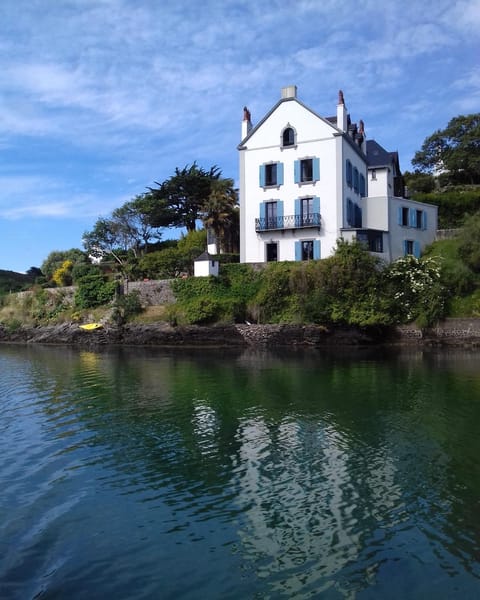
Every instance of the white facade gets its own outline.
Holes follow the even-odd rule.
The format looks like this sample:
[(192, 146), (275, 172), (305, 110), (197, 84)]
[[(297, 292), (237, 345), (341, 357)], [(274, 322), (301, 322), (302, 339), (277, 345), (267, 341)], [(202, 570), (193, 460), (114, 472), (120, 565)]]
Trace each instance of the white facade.
[(322, 118), (297, 99), (295, 85), (282, 89), (282, 98), (256, 126), (252, 128), (248, 109), (244, 109), (240, 155), (240, 262), (290, 261), (324, 258), (333, 254), (339, 236), (345, 239), (358, 238), (367, 243), (370, 250), (388, 261), (404, 255), (406, 251), (417, 254), (427, 244), (434, 240), (437, 223), (436, 207), (407, 200), (394, 195), (403, 191), (396, 153), (388, 153), (375, 142), (367, 144), (362, 121), (358, 126), (351, 123), (340, 91), (336, 117)]
[(210, 255), (206, 252), (205, 252), (197, 258), (194, 262), (194, 277), (202, 277), (213, 276), (218, 277), (219, 271), (219, 262), (214, 256)]

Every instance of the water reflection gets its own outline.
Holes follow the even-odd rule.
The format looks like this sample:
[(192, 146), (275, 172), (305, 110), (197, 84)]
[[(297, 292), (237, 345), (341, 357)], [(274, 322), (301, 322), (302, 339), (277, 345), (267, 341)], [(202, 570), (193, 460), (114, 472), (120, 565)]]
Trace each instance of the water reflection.
[[(159, 597), (200, 597), (265, 597), (337, 597), (420, 598), (424, 595), (471, 594), (479, 576), (478, 500), (480, 496), (479, 443), (475, 430), (480, 410), (480, 377), (474, 367), (479, 356), (426, 353), (328, 353), (321, 351), (270, 354), (257, 352), (163, 352), (152, 350), (105, 350), (100, 353), (61, 348), (26, 348), (0, 347), (0, 434), (0, 450), (6, 460), (0, 471), (0, 480), (5, 490), (2, 499), (0, 581), (4, 582), (2, 597), (53, 596), (61, 590), (63, 597)], [(147, 587), (139, 590), (138, 580), (149, 580)]]

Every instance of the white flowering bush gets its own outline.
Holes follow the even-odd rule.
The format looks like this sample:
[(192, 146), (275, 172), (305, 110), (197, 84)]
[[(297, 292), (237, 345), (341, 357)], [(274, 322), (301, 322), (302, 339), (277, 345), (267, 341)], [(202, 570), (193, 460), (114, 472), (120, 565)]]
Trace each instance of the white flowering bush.
[(392, 303), (392, 308), (397, 318), (401, 322), (417, 321), (420, 326), (427, 327), (444, 317), (446, 309), (446, 291), (441, 282), (441, 266), (438, 259), (433, 257), (418, 259), (412, 255), (408, 255), (393, 262), (386, 271), (386, 282), (390, 290), (390, 296)]

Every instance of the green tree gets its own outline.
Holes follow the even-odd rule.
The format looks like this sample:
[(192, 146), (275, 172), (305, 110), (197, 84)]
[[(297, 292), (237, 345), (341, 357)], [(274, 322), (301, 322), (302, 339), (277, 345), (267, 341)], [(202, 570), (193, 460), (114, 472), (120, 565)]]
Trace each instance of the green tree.
[(56, 284), (58, 286), (68, 286), (72, 284), (72, 276), (73, 262), (70, 260), (65, 260), (59, 268), (53, 273), (52, 279)]
[(64, 261), (68, 260), (72, 261), (73, 265), (82, 264), (88, 264), (91, 262), (86, 252), (76, 248), (65, 251), (60, 251), (56, 250), (51, 252), (44, 261), (41, 266), (41, 270), (42, 272), (48, 280), (52, 279), (54, 273), (57, 269), (61, 268)]
[(389, 265), (385, 273), (384, 289), (389, 299), (390, 309), (390, 314), (394, 317), (394, 321), (401, 323), (415, 321), (422, 327), (427, 327), (442, 319), (446, 312), (448, 291), (441, 282), (441, 268), (438, 260), (434, 257), (416, 259), (412, 254), (398, 259)]
[(403, 174), (405, 185), (410, 195), (414, 194), (423, 193), (432, 193), (435, 189), (435, 177), (428, 173), (423, 173), (418, 171), (414, 172), (405, 171)]
[(458, 236), (458, 255), (471, 270), (477, 273), (480, 273), (480, 212), (466, 218), (463, 226)]
[(446, 128), (437, 131), (425, 139), (420, 151), (417, 151), (412, 161), (412, 165), (425, 174), (446, 171), (449, 183), (465, 183), (476, 184), (480, 183), (480, 113), (476, 113), (465, 116), (461, 115), (450, 120)]
[(154, 279), (168, 279), (177, 277), (182, 273), (187, 271), (188, 267), (188, 260), (183, 252), (177, 248), (167, 248), (163, 250), (149, 253), (140, 259), (139, 264), (139, 268), (143, 276)]
[(175, 174), (161, 184), (156, 182), (157, 188), (149, 188), (150, 214), (150, 224), (155, 227), (164, 226), (167, 221), (170, 226), (181, 227), (186, 227), (187, 231), (195, 231), (198, 220), (202, 217), (204, 206), (210, 195), (213, 183), (220, 179), (221, 171), (215, 166), (211, 167), (208, 171), (200, 167), (194, 162), (191, 166), (187, 165), (182, 169), (176, 168)]
[(75, 296), (75, 305), (79, 308), (85, 309), (103, 305), (113, 300), (117, 284), (113, 281), (108, 281), (106, 277), (102, 274), (91, 273), (79, 279), (77, 289)]

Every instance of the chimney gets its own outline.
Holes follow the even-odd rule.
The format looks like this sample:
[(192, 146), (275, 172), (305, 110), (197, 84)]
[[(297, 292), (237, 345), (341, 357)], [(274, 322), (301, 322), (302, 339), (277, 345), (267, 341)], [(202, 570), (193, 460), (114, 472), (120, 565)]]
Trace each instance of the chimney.
[(252, 127), (251, 118), (251, 116), (250, 112), (246, 106), (244, 106), (243, 111), (243, 116), (241, 132), (241, 139), (243, 140), (248, 134)]
[(342, 90), (339, 90), (338, 96), (337, 113), (337, 126), (342, 132), (347, 132), (347, 112), (345, 104)]
[(281, 97), (282, 99), (295, 98), (297, 97), (297, 86), (295, 85), (291, 85), (289, 86), (283, 87), (281, 90)]
[(364, 121), (360, 119), (359, 124), (359, 128), (358, 133), (360, 137), (359, 136), (360, 147), (364, 154), (366, 154), (366, 138), (364, 125)]

